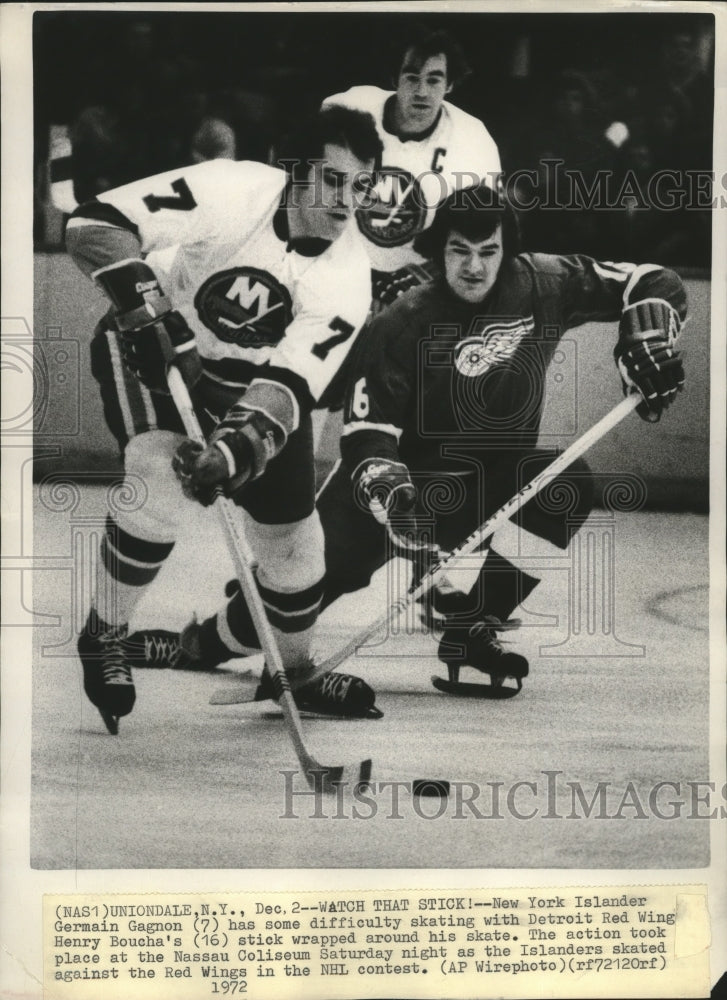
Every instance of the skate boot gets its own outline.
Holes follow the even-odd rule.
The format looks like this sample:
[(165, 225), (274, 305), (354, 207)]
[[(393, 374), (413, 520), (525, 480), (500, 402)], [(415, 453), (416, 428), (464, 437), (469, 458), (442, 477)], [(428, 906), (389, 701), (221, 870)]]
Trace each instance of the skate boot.
[(86, 624), (79, 637), (77, 646), (84, 672), (84, 689), (89, 699), (98, 709), (109, 732), (115, 736), (118, 732), (118, 718), (130, 714), (135, 702), (135, 689), (129, 663), (124, 646), (128, 626), (115, 628), (102, 621), (92, 608)]
[[(517, 694), (522, 688), (522, 680), (529, 672), (528, 660), (520, 654), (505, 649), (497, 633), (515, 628), (520, 624), (519, 620), (501, 621), (493, 616), (486, 616), (483, 621), (466, 628), (445, 624), (438, 651), (439, 659), (448, 666), (449, 679), (432, 678), (435, 687), (446, 692), (470, 697), (493, 698), (509, 698)], [(462, 666), (470, 666), (490, 676), (490, 685), (459, 683), (459, 672)], [(517, 686), (513, 688), (504, 686), (505, 678), (513, 678)]]
[(186, 671), (216, 672), (216, 666), (207, 666), (201, 655), (199, 639), (199, 624), (195, 617), (180, 633), (161, 629), (140, 630), (130, 635), (125, 642), (126, 653), (132, 665), (136, 668), (171, 669)]
[[(355, 718), (378, 719), (383, 717), (383, 712), (375, 706), (375, 692), (365, 681), (352, 675), (336, 672), (330, 672), (309, 683), (299, 686), (293, 693), (296, 704), (300, 711), (308, 715), (332, 718)], [(271, 676), (265, 667), (255, 695), (254, 701), (271, 699), (277, 700), (278, 696), (275, 692)]]

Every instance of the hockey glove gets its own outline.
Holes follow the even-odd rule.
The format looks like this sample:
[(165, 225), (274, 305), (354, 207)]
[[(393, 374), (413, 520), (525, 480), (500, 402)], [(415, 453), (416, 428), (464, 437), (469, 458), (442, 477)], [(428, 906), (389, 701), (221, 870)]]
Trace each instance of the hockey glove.
[(174, 455), (172, 466), (185, 495), (207, 507), (215, 499), (217, 487), (222, 487), (224, 494), (234, 499), (239, 490), (249, 481), (260, 477), (264, 472), (268, 462), (277, 454), (285, 440), (285, 435), (281, 427), (260, 411), (245, 408), (241, 403), (230, 410), (211, 436), (208, 447), (204, 447), (190, 440), (183, 441)]
[(393, 272), (384, 272), (376, 270), (372, 271), (372, 288), (374, 301), (382, 306), (386, 306), (390, 304), (407, 291), (428, 281), (436, 274), (436, 267), (429, 261), (405, 266)]
[(643, 400), (637, 408), (637, 413), (648, 422), (658, 421), (663, 411), (675, 400), (678, 391), (682, 391), (684, 383), (684, 372), (680, 356), (674, 347), (680, 324), (678, 314), (667, 301), (653, 299), (626, 307), (621, 318), (618, 341), (613, 355), (621, 376), (625, 395), (634, 388), (641, 393)]
[(187, 438), (179, 445), (172, 459), (172, 467), (182, 487), (184, 495), (206, 506), (210, 505), (216, 497), (216, 488), (223, 485), (229, 476), (226, 458), (220, 450), (212, 446), (205, 447)]
[(113, 303), (115, 327), (118, 333), (122, 357), (125, 365), (142, 383), (155, 392), (168, 393), (166, 373), (169, 364), (176, 364), (190, 389), (201, 375), (201, 364), (193, 333), (180, 313), (172, 309), (171, 302), (163, 293), (152, 269), (142, 260), (130, 259), (104, 267), (94, 273), (93, 277)]
[(358, 502), (367, 507), (378, 522), (386, 527), (390, 537), (398, 549), (421, 567), (431, 558), (437, 558), (439, 550), (422, 535), (418, 525), (415, 510), (417, 494), (405, 464), (388, 459), (374, 459), (367, 459), (358, 466), (352, 477)]

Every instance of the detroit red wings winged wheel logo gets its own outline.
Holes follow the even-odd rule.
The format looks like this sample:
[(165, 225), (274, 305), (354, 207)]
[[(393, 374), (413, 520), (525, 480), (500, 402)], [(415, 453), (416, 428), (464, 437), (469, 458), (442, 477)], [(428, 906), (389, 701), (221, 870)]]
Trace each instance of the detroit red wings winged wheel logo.
[(427, 208), (418, 180), (405, 169), (384, 167), (377, 172), (375, 184), (368, 194), (368, 204), (357, 212), (358, 225), (365, 237), (378, 246), (393, 247), (409, 242), (421, 231), (425, 223)]
[(201, 285), (195, 297), (194, 303), (201, 321), (221, 340), (243, 347), (258, 347), (278, 344), (292, 318), (292, 303), (289, 291), (268, 272), (251, 267), (239, 266), (214, 274)]
[(534, 326), (533, 316), (509, 321), (489, 323), (476, 335), (463, 340), (456, 348), (455, 365), (459, 373), (467, 377), (476, 377), (482, 375), (494, 365), (502, 362), (512, 357), (522, 340), (533, 332)]

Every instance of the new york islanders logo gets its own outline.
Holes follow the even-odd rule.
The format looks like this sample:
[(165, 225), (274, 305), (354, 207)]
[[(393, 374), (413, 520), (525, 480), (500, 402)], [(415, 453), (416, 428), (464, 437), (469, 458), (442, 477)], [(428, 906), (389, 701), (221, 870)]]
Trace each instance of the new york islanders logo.
[(369, 193), (370, 203), (357, 212), (358, 225), (364, 236), (377, 246), (394, 247), (407, 243), (415, 237), (424, 226), (427, 208), (418, 180), (405, 169), (384, 167), (377, 172), (375, 184)]
[(292, 317), (292, 302), (288, 290), (268, 272), (251, 267), (239, 266), (214, 274), (203, 283), (196, 294), (194, 303), (201, 321), (222, 340), (243, 347), (275, 346), (281, 339)]
[(521, 341), (534, 330), (534, 320), (531, 316), (511, 321), (489, 323), (475, 336), (468, 337), (457, 346), (455, 354), (455, 365), (458, 372), (466, 377), (476, 377), (482, 375), (494, 365), (502, 362), (512, 357)]

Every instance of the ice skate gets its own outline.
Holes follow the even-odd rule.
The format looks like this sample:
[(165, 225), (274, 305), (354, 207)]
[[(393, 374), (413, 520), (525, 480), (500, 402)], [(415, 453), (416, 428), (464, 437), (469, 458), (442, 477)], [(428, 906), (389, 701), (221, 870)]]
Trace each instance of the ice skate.
[[(332, 671), (294, 690), (294, 698), (300, 712), (306, 715), (331, 718), (355, 718), (378, 719), (384, 715), (375, 705), (375, 692), (366, 682), (356, 676)], [(260, 701), (269, 699), (278, 700), (270, 674), (265, 668), (253, 700)]]
[[(506, 649), (497, 633), (515, 628), (521, 623), (517, 620), (501, 621), (493, 616), (486, 616), (483, 620), (467, 628), (445, 624), (438, 651), (439, 659), (447, 665), (449, 675), (448, 680), (438, 677), (432, 677), (433, 685), (440, 690), (461, 696), (498, 699), (514, 697), (522, 688), (522, 681), (529, 671), (528, 661), (520, 654)], [(459, 682), (459, 671), (464, 666), (470, 666), (490, 676), (490, 685)], [(504, 681), (511, 677), (516, 683), (515, 687), (505, 685)]]
[(127, 656), (134, 668), (169, 669), (185, 671), (218, 672), (217, 666), (203, 661), (199, 641), (199, 625), (195, 617), (180, 633), (162, 629), (141, 630), (129, 635), (124, 644)]
[(84, 689), (89, 699), (98, 709), (109, 732), (115, 736), (118, 732), (118, 719), (130, 713), (134, 705), (136, 695), (129, 662), (124, 645), (128, 626), (113, 627), (101, 620), (93, 608), (79, 637), (77, 646), (84, 672)]

